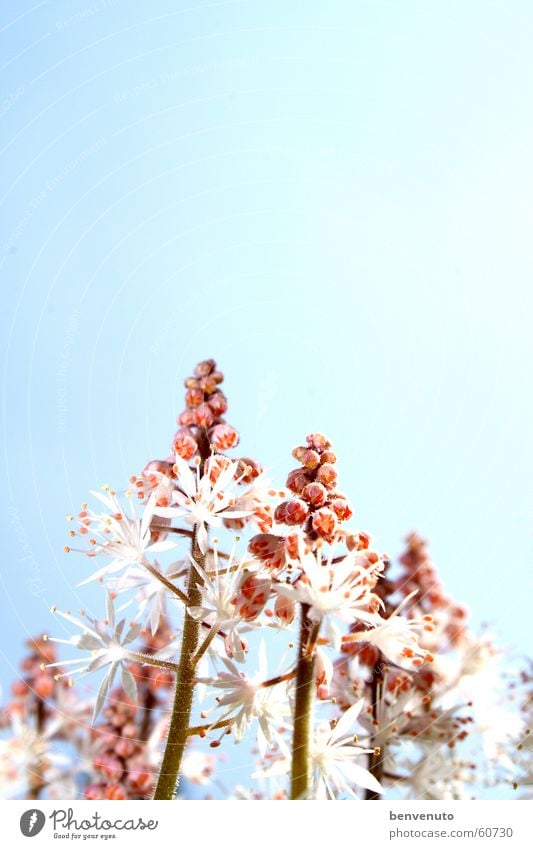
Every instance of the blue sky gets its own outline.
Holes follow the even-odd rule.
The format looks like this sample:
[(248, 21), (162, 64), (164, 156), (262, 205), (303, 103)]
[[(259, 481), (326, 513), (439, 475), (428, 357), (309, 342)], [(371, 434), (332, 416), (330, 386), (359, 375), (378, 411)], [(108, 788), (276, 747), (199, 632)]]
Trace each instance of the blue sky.
[[(357, 524), (374, 532), (380, 547), (395, 555), (413, 527), (427, 537), (449, 593), (469, 604), (475, 623), (490, 622), (506, 644), (528, 651), (531, 559), (531, 341), (533, 85), (533, 11), (529, 2), (302, 2), (128, 3), (121, 0), (5, 4), (0, 12), (1, 98), (0, 268), (2, 297), (3, 557), (3, 681), (11, 680), (24, 637), (49, 627), (48, 605), (79, 607), (83, 563), (61, 553), (68, 536), (64, 516), (104, 482), (120, 487), (152, 457), (166, 456), (181, 403), (181, 381), (198, 359), (213, 355), (225, 373), (230, 422), (241, 430), (243, 451), (261, 460), (281, 483), (292, 463), (289, 451), (311, 430), (325, 431), (339, 455), (341, 484), (355, 505)], [(90, 609), (91, 591), (83, 590), (83, 604)]]

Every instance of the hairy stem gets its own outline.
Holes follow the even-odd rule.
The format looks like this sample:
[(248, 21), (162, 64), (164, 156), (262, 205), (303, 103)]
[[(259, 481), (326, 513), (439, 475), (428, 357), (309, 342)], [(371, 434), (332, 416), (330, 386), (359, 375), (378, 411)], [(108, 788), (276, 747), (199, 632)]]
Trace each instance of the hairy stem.
[(315, 656), (314, 645), (316, 638), (312, 639), (313, 626), (308, 617), (308, 605), (301, 604), (301, 613), (300, 640), (296, 675), (296, 687), (294, 713), (294, 727), (292, 745), (291, 784), (291, 800), (308, 799), (311, 787), (312, 773), (312, 768), (310, 756), (310, 747), (312, 728), (312, 717), (315, 688)]
[[(154, 795), (155, 800), (172, 800), (177, 787), (182, 758), (189, 734), (189, 724), (193, 701), (195, 681), (194, 683), (196, 664), (194, 659), (197, 648), (201, 623), (191, 617), (186, 609), (184, 614), (183, 637), (176, 681), (175, 694), (167, 740), (160, 771)], [(188, 579), (188, 603), (192, 606), (201, 604), (201, 578), (195, 566), (191, 563)], [(200, 551), (195, 534), (192, 544), (192, 557), (201, 568), (205, 568), (205, 556)]]
[[(382, 660), (381, 653), (372, 670), (371, 691), (371, 703), (373, 720), (377, 722), (377, 708), (380, 697), (380, 689), (382, 682)], [(383, 775), (384, 752), (380, 750), (375, 750), (369, 757), (369, 770), (376, 779), (381, 782)], [(366, 788), (365, 795), (365, 800), (379, 800), (382, 795)]]
[[(28, 770), (28, 791), (26, 797), (29, 800), (38, 800), (42, 791), (45, 786), (44, 773), (45, 769), (41, 758), (39, 757), (38, 761)], [(36, 730), (41, 733), (44, 727), (45, 715), (45, 704), (41, 698), (38, 698), (36, 708)]]

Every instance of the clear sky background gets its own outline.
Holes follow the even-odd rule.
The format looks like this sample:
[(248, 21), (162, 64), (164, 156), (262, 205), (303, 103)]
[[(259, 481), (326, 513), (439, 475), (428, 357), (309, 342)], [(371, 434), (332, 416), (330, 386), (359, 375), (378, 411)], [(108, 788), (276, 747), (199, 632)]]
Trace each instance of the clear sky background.
[(261, 459), (281, 485), (292, 463), (290, 451), (311, 429), (327, 432), (339, 455), (341, 485), (355, 505), (357, 524), (375, 533), (379, 547), (395, 555), (413, 527), (428, 538), (448, 592), (469, 605), (475, 623), (489, 622), (504, 642), (526, 652), (531, 629), (532, 479), (531, 308), (533, 199), (533, 8), (527, 0), (424, 0), (331, 0), (323, 2), (128, 2), (121, 0), (4, 3), (0, 10), (1, 80), (0, 115), (0, 249), (2, 377), (2, 681), (12, 680), (24, 638), (50, 627), (49, 604), (100, 612), (98, 591), (73, 588), (86, 573), (86, 561), (61, 551), (68, 540), (65, 515), (104, 482), (120, 487), (151, 458), (166, 456), (182, 400), (182, 380), (197, 360), (212, 355), (225, 373), (230, 422), (241, 430), (243, 452)]

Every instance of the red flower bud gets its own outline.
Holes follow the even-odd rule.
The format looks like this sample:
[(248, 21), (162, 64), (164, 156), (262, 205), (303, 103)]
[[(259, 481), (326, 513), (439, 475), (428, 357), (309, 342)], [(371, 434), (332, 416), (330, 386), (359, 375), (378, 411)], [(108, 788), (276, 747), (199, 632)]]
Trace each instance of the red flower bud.
[(317, 433), (312, 433), (307, 435), (306, 440), (309, 447), (318, 451), (323, 451), (328, 448), (329, 448), (331, 444), (327, 438), (323, 434)]
[(193, 412), (194, 414), (194, 421), (197, 426), (202, 427), (208, 428), (213, 424), (214, 418), (213, 414), (208, 404), (203, 403), (196, 407)]
[(371, 543), (371, 539), (370, 535), (363, 531), (355, 531), (357, 532), (346, 533), (345, 540), (348, 550), (351, 551), (355, 550), (359, 551), (368, 549)]
[(175, 453), (185, 460), (189, 460), (196, 454), (198, 447), (197, 442), (187, 430), (181, 430), (175, 434), (172, 447)]
[(105, 791), (105, 798), (108, 800), (123, 800), (127, 798), (127, 792), (125, 787), (121, 784), (116, 783), (108, 785)]
[(258, 573), (254, 573), (245, 576), (241, 582), (237, 592), (237, 596), (235, 601), (237, 613), (247, 621), (252, 621), (260, 614), (268, 600), (271, 588), (271, 579)]
[(239, 441), (239, 436), (237, 431), (233, 428), (226, 424), (218, 424), (210, 431), (209, 436), (210, 440), (217, 450), (223, 451), (236, 446)]
[(316, 480), (323, 484), (329, 489), (334, 489), (337, 481), (337, 473), (333, 465), (325, 462), (318, 470)]
[(328, 494), (326, 488), (321, 483), (313, 482), (306, 485), (301, 494), (303, 499), (309, 503), (313, 507), (317, 508), (325, 504)]
[(340, 521), (344, 521), (349, 520), (352, 515), (352, 511), (349, 504), (343, 497), (338, 497), (333, 499), (330, 503), (330, 507), (335, 513), (337, 517)]
[(202, 390), (198, 388), (189, 389), (185, 396), (185, 401), (188, 407), (196, 407), (203, 403), (204, 399), (204, 394)]
[(295, 469), (289, 473), (286, 484), (289, 489), (296, 494), (300, 494), (305, 487), (309, 482), (309, 477), (303, 469)]
[(211, 359), (207, 359), (197, 364), (194, 369), (194, 373), (195, 377), (200, 378), (206, 377), (212, 373), (216, 366), (215, 360)]
[(277, 594), (274, 606), (274, 611), (277, 617), (284, 623), (288, 625), (294, 621), (296, 614), (296, 604), (294, 600)]
[(285, 538), (271, 534), (263, 533), (255, 535), (250, 541), (249, 546), (249, 551), (258, 559), (262, 561), (267, 568), (276, 569), (282, 568), (286, 563)]
[(85, 787), (84, 792), (84, 799), (94, 801), (103, 800), (106, 789), (106, 785), (99, 783), (91, 783)]
[(326, 507), (323, 507), (313, 514), (312, 523), (313, 529), (324, 539), (329, 543), (333, 542), (337, 528), (337, 519), (333, 511)]
[(42, 699), (48, 699), (53, 694), (54, 688), (54, 682), (51, 676), (44, 673), (37, 676), (33, 685), (33, 690), (38, 697)]
[(301, 525), (307, 518), (309, 511), (308, 505), (302, 499), (290, 499), (292, 500), (283, 502), (276, 508), (274, 516), (275, 521), (285, 524), (292, 525)]
[(316, 468), (320, 463), (320, 456), (318, 452), (312, 449), (308, 449), (303, 452), (300, 461), (304, 467), (311, 470)]
[(177, 421), (179, 425), (188, 427), (196, 425), (195, 415), (195, 411), (191, 409), (187, 409), (178, 416)]
[(214, 415), (218, 417), (223, 415), (227, 410), (228, 405), (225, 395), (219, 391), (212, 394), (208, 399), (208, 403)]

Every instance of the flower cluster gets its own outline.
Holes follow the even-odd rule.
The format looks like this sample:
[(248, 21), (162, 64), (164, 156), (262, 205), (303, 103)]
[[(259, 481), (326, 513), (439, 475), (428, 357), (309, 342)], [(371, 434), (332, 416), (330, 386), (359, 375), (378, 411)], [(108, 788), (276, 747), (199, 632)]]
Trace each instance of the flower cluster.
[[(0, 747), (0, 778), (23, 774), (32, 799), (52, 787), (91, 799), (172, 799), (187, 781), (232, 798), (315, 799), (378, 798), (392, 789), (417, 798), (445, 798), (465, 795), (480, 778), (472, 767), (469, 733), (481, 736), (487, 763), (501, 762), (506, 741), (495, 732), (494, 714), (502, 705), (477, 704), (471, 693), (481, 684), (495, 688), (498, 654), (488, 639), (476, 639), (468, 627), (466, 610), (445, 595), (423, 540), (413, 533), (397, 568), (364, 529), (349, 525), (355, 512), (339, 486), (337, 457), (329, 439), (314, 431), (292, 453), (299, 466), (288, 473), (285, 489), (273, 488), (257, 460), (226, 455), (239, 444), (239, 434), (225, 419), (228, 403), (222, 391), (223, 376), (212, 359), (199, 363), (185, 383), (185, 409), (179, 414), (170, 457), (150, 461), (123, 492), (106, 487), (94, 494), (94, 508), (83, 502), (69, 534), (84, 545), (66, 548), (103, 561), (96, 571), (80, 575), (80, 585), (98, 580), (105, 591), (106, 607), (102, 617), (56, 611), (57, 634), (35, 641), (27, 679), (18, 683), (9, 715), (14, 734)], [(231, 743), (252, 745), (254, 787), (223, 787), (223, 776), (217, 774)], [(52, 743), (66, 740), (76, 754), (70, 767), (62, 768)], [(79, 697), (80, 680), (88, 691), (95, 678), (98, 684), (88, 698)], [(77, 656), (59, 660), (55, 646), (66, 647)]]

